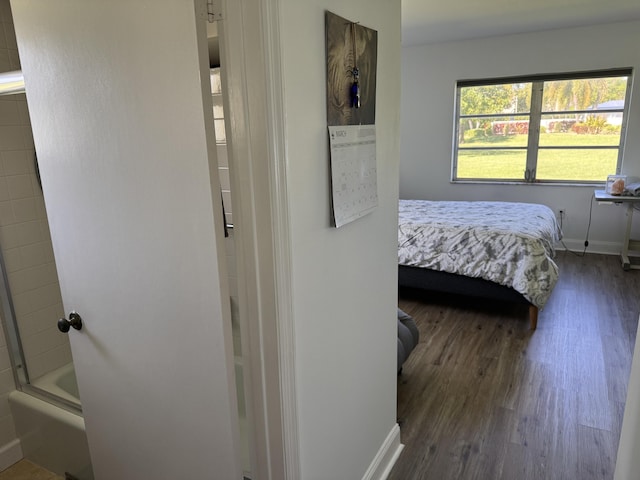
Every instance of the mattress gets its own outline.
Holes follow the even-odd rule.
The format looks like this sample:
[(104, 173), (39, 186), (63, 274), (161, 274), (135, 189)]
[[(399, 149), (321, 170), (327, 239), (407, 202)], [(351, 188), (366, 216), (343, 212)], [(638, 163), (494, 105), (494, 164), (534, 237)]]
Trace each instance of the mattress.
[(399, 200), (398, 259), (400, 265), (419, 267), (488, 280), (514, 289), (534, 305), (541, 308), (545, 305), (558, 279), (558, 268), (553, 260), (555, 243), (561, 239), (561, 233), (553, 211), (544, 205), (512, 202), (482, 202)]

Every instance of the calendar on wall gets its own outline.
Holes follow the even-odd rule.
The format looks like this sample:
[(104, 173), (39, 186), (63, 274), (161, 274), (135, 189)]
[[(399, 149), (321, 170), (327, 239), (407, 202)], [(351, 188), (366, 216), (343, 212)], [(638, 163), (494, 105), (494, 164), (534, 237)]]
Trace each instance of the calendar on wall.
[(376, 132), (375, 125), (344, 125), (340, 126), (329, 126), (331, 165), (332, 214), (334, 227), (340, 227), (373, 211), (378, 204), (377, 187), (376, 146)]
[(332, 226), (340, 227), (373, 211), (378, 205), (377, 186), (375, 109), (376, 105), (377, 31), (326, 11), (325, 20), (327, 71), (327, 120), (330, 144), (331, 197)]

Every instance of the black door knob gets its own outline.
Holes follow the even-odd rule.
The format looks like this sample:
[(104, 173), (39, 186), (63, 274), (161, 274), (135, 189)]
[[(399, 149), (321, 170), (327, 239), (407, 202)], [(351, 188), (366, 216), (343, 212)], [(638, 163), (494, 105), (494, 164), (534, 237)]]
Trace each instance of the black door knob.
[(82, 320), (79, 314), (75, 312), (71, 312), (69, 316), (69, 321), (65, 318), (59, 319), (57, 324), (59, 331), (65, 333), (69, 332), (70, 328), (72, 327), (77, 330), (81, 330), (82, 326)]

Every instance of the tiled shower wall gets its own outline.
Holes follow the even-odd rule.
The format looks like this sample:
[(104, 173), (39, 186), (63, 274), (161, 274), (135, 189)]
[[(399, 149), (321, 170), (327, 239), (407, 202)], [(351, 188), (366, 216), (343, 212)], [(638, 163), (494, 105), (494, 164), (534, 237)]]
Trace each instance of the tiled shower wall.
[[(7, 342), (4, 335), (4, 331), (0, 329), (0, 449), (4, 450), (17, 439), (15, 428), (8, 401), (8, 394), (15, 389), (14, 380), (8, 353)], [(12, 19), (8, 0), (0, 0), (0, 71), (10, 71), (18, 68), (18, 56)], [(8, 187), (4, 178), (0, 184), (0, 197), (4, 198), (8, 193)], [(11, 459), (0, 458), (0, 468), (5, 468), (11, 463)], [(0, 160), (0, 173), (4, 176), (4, 162)], [(7, 108), (17, 107), (13, 101)], [(7, 105), (3, 101), (1, 107)], [(1, 206), (6, 202), (0, 202)], [(0, 319), (4, 324), (4, 319)]]
[[(0, 246), (5, 263), (23, 347), (31, 380), (71, 361), (68, 337), (57, 331), (56, 321), (64, 314), (42, 193), (35, 174), (34, 157), (34, 147), (25, 94), (0, 96)], [(7, 401), (8, 393), (15, 389), (7, 351), (7, 344), (3, 334), (0, 345), (0, 447), (16, 437)], [(0, 71), (18, 70), (20, 66), (9, 0), (0, 0)]]
[[(6, 266), (22, 343), (30, 377), (34, 379), (71, 361), (71, 355), (67, 336), (57, 331), (57, 319), (64, 316), (62, 302), (42, 191), (36, 177), (34, 161), (35, 152), (25, 95), (0, 96), (0, 242)], [(15, 38), (9, 8), (3, 11), (3, 24), (7, 46), (10, 58), (16, 57), (8, 64), (0, 67), (15, 69), (19, 68)], [(4, 6), (8, 0), (1, 0)]]
[(233, 330), (234, 350), (237, 365), (241, 363), (242, 351), (240, 337), (238, 298), (238, 281), (236, 267), (236, 259), (233, 223), (230, 174), (226, 131), (224, 122), (223, 91), (220, 67), (210, 69), (215, 136), (220, 183), (225, 213), (225, 220), (229, 227), (228, 231), (229, 235), (225, 240), (225, 248), (227, 256), (227, 261), (231, 299), (231, 309)]
[(210, 75), (212, 96), (214, 123), (215, 136), (219, 169), (219, 174), (223, 200), (225, 211), (225, 219), (228, 225), (233, 225), (230, 179), (227, 146), (227, 141), (224, 117), (222, 86), (220, 67), (211, 68)]
[(234, 360), (238, 406), (240, 421), (240, 437), (242, 445), (242, 463), (245, 478), (250, 478), (250, 463), (247, 418), (243, 376), (244, 372), (240, 325), (240, 320), (237, 265), (235, 241), (234, 236), (230, 177), (226, 130), (224, 121), (223, 90), (220, 68), (211, 68), (211, 83), (215, 136), (220, 184), (225, 212), (225, 220), (229, 226), (228, 235), (224, 242), (227, 260), (230, 297), (231, 316), (233, 336)]

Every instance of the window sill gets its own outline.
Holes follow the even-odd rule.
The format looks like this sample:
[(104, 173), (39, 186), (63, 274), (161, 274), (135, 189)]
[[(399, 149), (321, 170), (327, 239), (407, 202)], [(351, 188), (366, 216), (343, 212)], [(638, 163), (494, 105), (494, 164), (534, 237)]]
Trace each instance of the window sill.
[(529, 182), (522, 181), (478, 180), (471, 179), (467, 180), (462, 180), (458, 179), (456, 180), (450, 180), (450, 184), (462, 184), (485, 185), (512, 185), (535, 186), (572, 187), (603, 188), (607, 182), (564, 182), (560, 181), (554, 182), (545, 181)]

